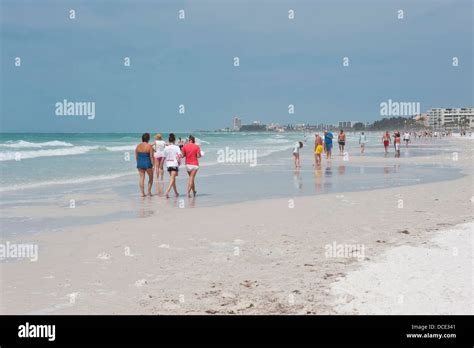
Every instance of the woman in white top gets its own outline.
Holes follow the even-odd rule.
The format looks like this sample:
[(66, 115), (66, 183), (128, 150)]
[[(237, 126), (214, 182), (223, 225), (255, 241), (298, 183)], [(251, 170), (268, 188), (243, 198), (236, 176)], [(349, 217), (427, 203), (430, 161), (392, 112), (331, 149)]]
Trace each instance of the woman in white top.
[(303, 146), (303, 144), (300, 140), (298, 143), (296, 143), (293, 149), (293, 158), (294, 156), (295, 169), (300, 167), (300, 148), (304, 147)]
[(169, 193), (172, 187), (174, 191), (177, 198), (179, 194), (176, 187), (176, 176), (178, 176), (179, 169), (181, 157), (181, 151), (179, 147), (175, 143), (176, 138), (174, 134), (170, 132), (169, 139), (169, 145), (165, 147), (164, 152), (165, 160), (168, 171), (170, 175), (170, 182), (168, 188), (166, 192), (166, 198), (169, 198)]
[(406, 144), (406, 146), (407, 148), (410, 141), (410, 134), (409, 132), (405, 132), (404, 135), (404, 140)]
[(163, 167), (164, 161), (164, 150), (166, 145), (166, 141), (162, 140), (162, 135), (159, 133), (155, 135), (154, 153), (154, 157), (155, 161), (154, 160), (156, 174), (158, 182), (159, 181), (163, 181), (163, 177), (164, 171)]
[(359, 142), (361, 150), (362, 155), (363, 154), (365, 150), (365, 144), (367, 143), (367, 139), (365, 134), (363, 133), (365, 132), (362, 132), (359, 138)]

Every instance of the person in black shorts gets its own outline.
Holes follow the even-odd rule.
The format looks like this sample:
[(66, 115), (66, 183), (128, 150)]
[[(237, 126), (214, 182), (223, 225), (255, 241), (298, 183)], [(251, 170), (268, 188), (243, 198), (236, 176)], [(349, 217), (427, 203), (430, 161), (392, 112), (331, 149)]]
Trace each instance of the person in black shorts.
[(343, 130), (341, 129), (339, 134), (338, 137), (338, 142), (339, 146), (340, 154), (342, 154), (344, 153), (344, 149), (345, 145), (346, 136)]

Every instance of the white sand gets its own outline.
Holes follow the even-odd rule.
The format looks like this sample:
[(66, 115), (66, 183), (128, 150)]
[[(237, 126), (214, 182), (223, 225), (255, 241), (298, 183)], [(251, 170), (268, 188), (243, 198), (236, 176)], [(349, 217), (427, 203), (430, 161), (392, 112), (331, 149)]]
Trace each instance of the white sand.
[(389, 250), (373, 262), (365, 262), (361, 269), (350, 273), (345, 277), (331, 285), (331, 293), (337, 297), (334, 303), (336, 312), (342, 314), (467, 314), (474, 314), (474, 285), (473, 281), (474, 263), (473, 253), (474, 247), (474, 223), (467, 223), (440, 232), (428, 243), (418, 247), (408, 246), (397, 247)]

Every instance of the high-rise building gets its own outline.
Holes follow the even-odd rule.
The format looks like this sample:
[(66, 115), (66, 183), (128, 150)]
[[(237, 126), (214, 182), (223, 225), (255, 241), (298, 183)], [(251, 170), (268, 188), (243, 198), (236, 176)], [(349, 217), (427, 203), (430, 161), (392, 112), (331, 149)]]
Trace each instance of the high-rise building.
[(338, 127), (341, 128), (352, 128), (353, 122), (351, 121), (339, 121), (338, 123)]
[(428, 111), (428, 123), (430, 127), (437, 128), (474, 128), (474, 107), (464, 107), (462, 108), (433, 108)]
[(234, 117), (232, 123), (232, 131), (239, 131), (242, 125), (241, 119), (237, 117)]

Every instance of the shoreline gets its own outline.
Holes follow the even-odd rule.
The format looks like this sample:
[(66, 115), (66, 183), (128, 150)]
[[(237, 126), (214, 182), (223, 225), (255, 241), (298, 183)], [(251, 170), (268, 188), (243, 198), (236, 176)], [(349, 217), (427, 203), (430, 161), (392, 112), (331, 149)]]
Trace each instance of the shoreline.
[[(389, 187), (411, 186), (427, 182), (440, 182), (457, 178), (469, 174), (462, 162), (468, 162), (471, 154), (463, 150), (467, 141), (447, 143), (444, 152), (434, 155), (395, 158), (391, 157), (361, 156), (353, 155), (347, 162), (338, 154), (330, 161), (324, 160), (321, 170), (316, 171), (312, 164), (312, 151), (302, 152), (303, 167), (297, 171), (291, 167), (291, 159), (284, 150), (277, 152), (256, 168), (250, 168), (240, 165), (225, 165), (216, 172), (204, 167), (197, 177), (198, 198), (189, 200), (183, 193), (186, 185), (187, 176), (183, 169), (178, 177), (178, 188), (181, 193), (180, 197), (167, 200), (157, 195), (157, 183), (155, 180), (153, 189), (154, 197), (138, 198), (137, 175), (132, 174), (100, 185), (96, 184), (48, 187), (38, 189), (1, 193), (3, 198), (2, 211), (6, 233), (9, 237), (14, 235), (42, 233), (52, 229), (70, 228), (76, 226), (95, 224), (112, 220), (132, 218), (157, 213), (166, 206), (180, 206), (186, 208), (194, 208), (218, 206), (259, 200), (284, 198), (288, 199), (325, 194), (352, 192), (358, 192)], [(451, 159), (451, 151), (461, 150), (457, 163)], [(68, 209), (71, 198), (79, 209)], [(164, 182), (160, 184), (162, 190), (167, 187), (167, 176)], [(19, 202), (10, 201), (9, 197)]]

